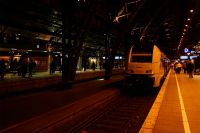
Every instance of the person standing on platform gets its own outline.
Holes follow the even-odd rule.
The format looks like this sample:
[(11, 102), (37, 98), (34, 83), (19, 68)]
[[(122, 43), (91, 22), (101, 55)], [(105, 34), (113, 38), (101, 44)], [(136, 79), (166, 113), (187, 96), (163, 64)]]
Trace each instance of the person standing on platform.
[(55, 73), (56, 65), (54, 58), (50, 64), (50, 75), (54, 74)]
[(180, 74), (182, 67), (182, 65), (179, 61), (176, 65), (176, 73), (179, 74)]
[(84, 60), (83, 64), (83, 68), (85, 72), (87, 68), (87, 64)]
[(182, 65), (184, 72), (184, 73), (188, 73), (187, 72), (186, 62), (183, 62), (183, 67)]
[(4, 80), (5, 72), (6, 67), (5, 62), (3, 59), (0, 61), (0, 72), (1, 80)]
[(91, 65), (92, 70), (95, 70), (96, 66), (95, 62), (93, 61)]
[(189, 76), (189, 78), (193, 78), (193, 76), (194, 64), (190, 59), (187, 63), (187, 69)]
[(36, 63), (32, 60), (34, 59), (30, 59), (29, 66), (28, 65), (29, 71), (29, 77), (33, 77), (32, 76), (33, 71), (36, 66)]
[(25, 58), (22, 62), (21, 67), (21, 73), (23, 78), (27, 77), (26, 76), (28, 63), (27, 65), (27, 62)]

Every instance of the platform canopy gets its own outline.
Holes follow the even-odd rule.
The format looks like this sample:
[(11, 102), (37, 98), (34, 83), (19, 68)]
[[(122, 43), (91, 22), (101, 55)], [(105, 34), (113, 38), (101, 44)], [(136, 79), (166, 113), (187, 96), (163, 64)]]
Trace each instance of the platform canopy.
[[(143, 36), (147, 36), (157, 43), (161, 50), (163, 50), (167, 55), (172, 56), (176, 55), (176, 52), (187, 47), (192, 47), (197, 44), (200, 39), (200, 0), (124, 0), (70, 0), (72, 1), (64, 0), (0, 0), (0, 26), (1, 40), (4, 40), (5, 36), (8, 38), (16, 38), (24, 39), (28, 46), (31, 42), (36, 40), (49, 41), (53, 41), (57, 43), (61, 42), (63, 23), (63, 11), (66, 11), (72, 14), (72, 36), (80, 30), (86, 30), (85, 35), (85, 43), (88, 47), (101, 48), (105, 41), (105, 35), (109, 33), (114, 38), (122, 38), (126, 35), (132, 42), (136, 42)], [(64, 9), (71, 6), (68, 5), (72, 5), (74, 9)]]

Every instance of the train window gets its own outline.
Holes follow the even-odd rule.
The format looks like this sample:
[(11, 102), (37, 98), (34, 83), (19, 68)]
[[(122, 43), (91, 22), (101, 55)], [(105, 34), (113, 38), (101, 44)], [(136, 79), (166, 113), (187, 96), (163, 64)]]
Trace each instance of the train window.
[(151, 63), (152, 61), (152, 56), (151, 55), (145, 56), (147, 55), (143, 56), (134, 56), (133, 54), (132, 58), (132, 62), (144, 62)]

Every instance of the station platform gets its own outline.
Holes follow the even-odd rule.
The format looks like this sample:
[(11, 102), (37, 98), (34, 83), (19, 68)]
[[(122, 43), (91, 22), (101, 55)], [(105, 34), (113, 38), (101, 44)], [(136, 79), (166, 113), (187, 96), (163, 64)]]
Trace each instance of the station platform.
[(200, 131), (199, 122), (200, 124), (200, 75), (193, 75), (193, 78), (189, 78), (189, 75), (185, 74), (182, 72), (181, 74), (177, 74), (171, 69), (161, 89), (146, 119), (143, 124), (142, 128), (140, 129), (140, 133), (199, 133)]
[[(56, 71), (55, 73), (50, 75), (49, 72), (35, 72), (31, 78), (28, 77), (28, 73), (25, 78), (16, 74), (10, 73), (5, 74), (4, 80), (0, 80), (0, 97), (3, 96), (24, 91), (36, 90), (38, 89), (47, 88), (50, 86), (54, 86), (54, 85), (58, 87), (57, 85), (62, 82), (62, 74), (60, 71)], [(87, 69), (87, 71), (76, 71), (75, 80), (72, 82), (75, 83), (80, 82), (85, 80), (89, 80), (99, 78), (103, 78), (105, 74), (105, 70), (103, 69), (99, 70), (101, 69), (91, 70), (93, 69)], [(112, 74), (113, 75), (122, 74), (124, 73), (124, 69), (122, 68), (118, 68), (120, 69), (113, 69)]]

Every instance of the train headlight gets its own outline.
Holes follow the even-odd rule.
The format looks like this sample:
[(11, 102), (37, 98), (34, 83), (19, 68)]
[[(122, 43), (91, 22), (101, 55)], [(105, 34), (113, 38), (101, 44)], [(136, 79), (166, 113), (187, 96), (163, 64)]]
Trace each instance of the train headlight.
[(152, 73), (152, 70), (146, 70), (146, 73)]

